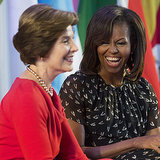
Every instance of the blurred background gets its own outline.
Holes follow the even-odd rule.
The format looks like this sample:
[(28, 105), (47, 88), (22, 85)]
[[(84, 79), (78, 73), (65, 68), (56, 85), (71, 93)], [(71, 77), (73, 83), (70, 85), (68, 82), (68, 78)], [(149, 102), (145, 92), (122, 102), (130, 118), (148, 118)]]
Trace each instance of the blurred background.
[(147, 38), (147, 50), (145, 59), (145, 63), (143, 75), (152, 85), (157, 95), (160, 104), (160, 0), (98, 0), (0, 0), (0, 101), (7, 92), (14, 80), (19, 74), (25, 70), (24, 64), (20, 61), (19, 54), (14, 47), (12, 41), (13, 36), (17, 31), (19, 18), (23, 11), (30, 6), (34, 4), (41, 3), (45, 3), (51, 5), (53, 8), (58, 9), (77, 12), (79, 16), (79, 24), (74, 27), (75, 33), (75, 41), (79, 48), (79, 51), (75, 54), (74, 61), (74, 70), (60, 75), (54, 80), (52, 84), (58, 94), (61, 86), (65, 78), (72, 73), (78, 70), (80, 62), (82, 58), (82, 54), (84, 45), (86, 30), (88, 24), (90, 19), (96, 10), (106, 5), (115, 4), (129, 8), (133, 10), (140, 16), (143, 21), (145, 25)]

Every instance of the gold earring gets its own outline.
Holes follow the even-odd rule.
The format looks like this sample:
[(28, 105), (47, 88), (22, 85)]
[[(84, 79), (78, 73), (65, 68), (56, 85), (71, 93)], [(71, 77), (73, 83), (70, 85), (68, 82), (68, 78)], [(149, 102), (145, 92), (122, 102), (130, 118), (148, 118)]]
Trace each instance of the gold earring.
[(123, 78), (126, 76), (126, 69), (124, 69)]

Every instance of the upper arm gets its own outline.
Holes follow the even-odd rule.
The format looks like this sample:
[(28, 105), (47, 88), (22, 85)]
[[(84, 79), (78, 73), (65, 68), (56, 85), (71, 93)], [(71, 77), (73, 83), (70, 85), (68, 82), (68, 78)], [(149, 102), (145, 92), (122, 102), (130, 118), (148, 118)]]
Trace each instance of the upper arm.
[(62, 86), (59, 94), (62, 104), (62, 105), (64, 108), (65, 113), (67, 118), (72, 119), (74, 121), (79, 123), (83, 125), (85, 122), (85, 108), (83, 94), (84, 96), (84, 87), (79, 78), (79, 77), (75, 76), (69, 76), (64, 82)]
[(149, 93), (149, 101), (148, 99), (149, 103), (148, 101), (149, 105), (148, 118), (148, 130), (152, 130), (155, 129), (156, 131), (156, 128), (160, 127), (160, 117), (159, 112), (158, 101), (155, 93), (151, 84), (148, 83)]
[(140, 95), (140, 99), (142, 99), (143, 103), (142, 105), (141, 103), (142, 106), (145, 105), (146, 111), (147, 112), (143, 112), (142, 115), (144, 115), (146, 117), (147, 123), (147, 131), (149, 131), (153, 129), (157, 129), (155, 128), (160, 127), (160, 119), (158, 103), (157, 97), (152, 86), (148, 81), (143, 78), (141, 78), (138, 84), (138, 87), (141, 94)]
[(47, 119), (48, 115), (47, 110), (45, 107), (46, 105), (43, 99), (36, 95), (39, 93), (35, 95), (31, 93), (30, 92), (28, 96), (25, 92), (23, 95), (20, 95), (19, 100), (15, 102), (12, 112), (12, 120), (16, 134), (19, 143), (22, 151), (24, 155), (25, 159), (31, 159), (29, 160), (40, 159), (53, 159), (52, 150), (50, 142), (48, 135), (47, 123)]
[(64, 106), (65, 113), (68, 120), (68, 122), (78, 142), (81, 147), (85, 146), (85, 131), (84, 127), (85, 121), (85, 108), (83, 94), (84, 96), (84, 86), (80, 77), (76, 75), (71, 75), (73, 76), (69, 76), (64, 82), (60, 91), (60, 95), (59, 93), (62, 103), (63, 108)]
[(70, 119), (68, 119), (68, 122), (76, 138), (78, 142), (81, 147), (85, 146), (85, 132), (84, 125), (78, 123)]

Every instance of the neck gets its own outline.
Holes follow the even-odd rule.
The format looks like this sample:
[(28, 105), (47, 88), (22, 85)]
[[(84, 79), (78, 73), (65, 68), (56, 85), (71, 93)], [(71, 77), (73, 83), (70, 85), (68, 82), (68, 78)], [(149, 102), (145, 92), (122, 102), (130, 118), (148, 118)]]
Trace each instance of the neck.
[(42, 65), (36, 64), (38, 65), (30, 65), (29, 68), (35, 72), (37, 75), (38, 73), (39, 78), (40, 76), (42, 80), (43, 78), (43, 80), (47, 86), (47, 87), (51, 87), (51, 84), (54, 78), (50, 76), (52, 74), (49, 74), (49, 72), (44, 65), (40, 64)]
[(111, 74), (113, 75), (108, 75), (101, 73), (99, 73), (99, 74), (106, 83), (107, 84), (117, 87), (122, 85), (123, 83), (123, 78), (124, 80), (123, 76), (115, 75)]
[(48, 83), (48, 84), (38, 75), (40, 74), (35, 73), (37, 72), (33, 70), (35, 69), (32, 69), (30, 65), (25, 68), (27, 68), (27, 72), (28, 70), (32, 75), (33, 76), (35, 77), (36, 81), (38, 81), (39, 85), (42, 86), (43, 89), (51, 96), (53, 96), (53, 90), (51, 86), (51, 83)]

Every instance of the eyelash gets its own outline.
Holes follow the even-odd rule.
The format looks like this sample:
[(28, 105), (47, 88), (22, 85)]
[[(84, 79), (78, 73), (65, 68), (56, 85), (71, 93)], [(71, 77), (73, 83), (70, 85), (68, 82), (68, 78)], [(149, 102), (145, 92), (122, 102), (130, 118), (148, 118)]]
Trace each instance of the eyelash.
[(68, 39), (64, 39), (63, 42), (63, 43), (68, 44), (69, 42), (69, 40)]
[(69, 44), (73, 42), (71, 41), (74, 40), (74, 37), (69, 37), (71, 38), (67, 38), (63, 39), (63, 43), (65, 44)]
[[(127, 43), (125, 42), (117, 42), (116, 45), (125, 45)], [(110, 43), (111, 42), (106, 42), (101, 45), (109, 45)]]
[(127, 43), (125, 42), (119, 42), (116, 44), (121, 45), (125, 45)]

